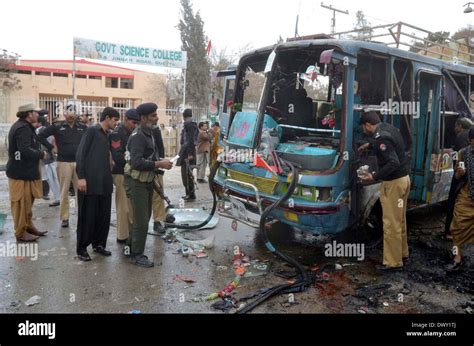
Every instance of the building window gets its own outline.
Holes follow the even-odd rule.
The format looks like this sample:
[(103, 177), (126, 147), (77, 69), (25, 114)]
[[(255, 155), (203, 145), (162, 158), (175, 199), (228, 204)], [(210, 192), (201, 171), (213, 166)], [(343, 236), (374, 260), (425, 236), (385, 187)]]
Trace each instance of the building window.
[(27, 74), (31, 75), (32, 73), (32, 71), (24, 70), (18, 70), (13, 72), (16, 72), (14, 73), (23, 74)]
[(120, 81), (120, 88), (125, 89), (133, 89), (133, 79), (131, 78), (121, 78)]
[(89, 79), (97, 80), (101, 80), (102, 78), (102, 76), (99, 76), (89, 75)]
[(118, 78), (114, 77), (106, 77), (106, 87), (109, 88), (118, 88)]
[(35, 75), (40, 76), (51, 76), (51, 72), (35, 71)]
[(87, 77), (87, 75), (76, 74), (76, 76), (74, 77), (79, 78), (86, 79)]
[(66, 77), (67, 79), (68, 75), (67, 73), (53, 73), (53, 76), (56, 77)]

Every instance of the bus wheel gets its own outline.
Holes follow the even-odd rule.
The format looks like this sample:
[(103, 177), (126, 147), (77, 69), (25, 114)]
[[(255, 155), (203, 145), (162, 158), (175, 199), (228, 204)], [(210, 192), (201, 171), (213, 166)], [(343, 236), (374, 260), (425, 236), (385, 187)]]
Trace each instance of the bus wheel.
[(381, 242), (383, 238), (383, 228), (382, 209), (380, 201), (377, 201), (373, 207), (369, 215), (362, 226), (362, 240), (367, 248), (373, 248), (378, 246)]

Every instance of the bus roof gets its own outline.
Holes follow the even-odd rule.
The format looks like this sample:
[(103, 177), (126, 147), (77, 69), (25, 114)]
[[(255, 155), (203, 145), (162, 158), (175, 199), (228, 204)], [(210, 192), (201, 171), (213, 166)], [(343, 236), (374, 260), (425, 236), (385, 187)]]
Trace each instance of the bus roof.
[(323, 39), (322, 39), (314, 39), (310, 40), (298, 40), (282, 43), (275, 46), (270, 46), (258, 49), (243, 55), (243, 57), (246, 57), (266, 51), (270, 51), (276, 47), (276, 50), (288, 48), (307, 48), (313, 46), (334, 46), (338, 48), (343, 52), (356, 58), (360, 50), (366, 50), (376, 52), (390, 56), (394, 56), (399, 58), (417, 62), (442, 69), (446, 69), (450, 71), (473, 75), (474, 75), (474, 67), (458, 64), (422, 55), (412, 52), (388, 46), (382, 43), (362, 41), (358, 40)]

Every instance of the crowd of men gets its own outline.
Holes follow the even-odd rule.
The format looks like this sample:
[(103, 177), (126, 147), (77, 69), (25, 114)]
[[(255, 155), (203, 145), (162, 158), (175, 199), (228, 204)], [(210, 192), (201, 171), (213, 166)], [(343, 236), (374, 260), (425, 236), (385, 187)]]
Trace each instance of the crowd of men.
[[(61, 227), (69, 227), (70, 189), (71, 183), (78, 196), (77, 244), (76, 253), (81, 261), (91, 261), (87, 248), (91, 245), (94, 252), (106, 256), (112, 255), (106, 246), (109, 233), (113, 187), (115, 185), (115, 199), (117, 214), (117, 242), (124, 244), (123, 252), (134, 265), (151, 268), (154, 264), (144, 253), (150, 218), (153, 214), (155, 232), (163, 233), (166, 215), (163, 188), (163, 174), (174, 166), (171, 161), (164, 158), (165, 152), (160, 128), (158, 124), (157, 104), (145, 103), (127, 111), (121, 124), (117, 126), (121, 116), (115, 108), (107, 107), (101, 112), (99, 124), (91, 124), (88, 116), (77, 119), (75, 107), (66, 109), (65, 120), (48, 125), (39, 113), (45, 113), (31, 104), (21, 106), (17, 112), (18, 121), (13, 124), (9, 133), (9, 157), (7, 169), (12, 214), (14, 219), (15, 235), (18, 241), (31, 242), (48, 233), (36, 228), (32, 221), (32, 206), (35, 198), (43, 197), (42, 179), (47, 180), (55, 199), (51, 206), (60, 205)], [(406, 221), (407, 200), (410, 190), (409, 161), (403, 139), (398, 129), (387, 123), (382, 123), (376, 112), (366, 112), (361, 116), (360, 125), (370, 140), (359, 148), (359, 153), (371, 147), (377, 156), (378, 168), (377, 172), (366, 172), (360, 177), (363, 182), (381, 181), (380, 200), (383, 211), (383, 264), (377, 267), (383, 271), (401, 270), (409, 257)], [(456, 131), (454, 173), (449, 196), (446, 223), (446, 235), (455, 245), (454, 261), (447, 267), (448, 271), (459, 271), (462, 265), (462, 246), (474, 243), (474, 143), (474, 128), (470, 119), (462, 118), (456, 122)], [(210, 130), (206, 122), (194, 123), (191, 108), (183, 111), (184, 124), (180, 139), (181, 146), (177, 160), (185, 190), (184, 201), (192, 201), (196, 199), (193, 169), (198, 168), (197, 183), (205, 183), (206, 168), (216, 162), (218, 153), (219, 124), (215, 123)]]
[[(129, 257), (131, 262), (141, 267), (150, 267), (154, 265), (144, 253), (149, 221), (153, 214), (154, 232), (163, 233), (166, 214), (163, 189), (164, 185), (163, 178), (165, 171), (172, 168), (173, 163), (165, 158), (165, 152), (161, 130), (158, 125), (157, 104), (145, 103), (126, 112), (121, 123), (117, 125), (121, 117), (119, 111), (107, 106), (100, 114), (99, 123), (93, 124), (88, 113), (78, 117), (74, 104), (66, 107), (63, 120), (49, 125), (45, 116), (49, 111), (36, 108), (33, 104), (20, 106), (17, 115), (18, 121), (13, 124), (9, 133), (9, 157), (7, 168), (11, 206), (14, 221), (15, 235), (18, 241), (27, 242), (35, 241), (48, 233), (37, 229), (32, 220), (32, 208), (34, 200), (46, 196), (42, 188), (47, 185), (54, 197), (51, 207), (60, 206), (59, 218), (62, 228), (69, 227), (70, 207), (78, 206), (76, 254), (81, 261), (91, 261), (87, 248), (91, 245), (94, 252), (106, 256), (112, 255), (107, 246), (111, 216), (112, 195), (115, 185), (115, 200), (117, 216), (117, 242), (124, 245), (123, 254)], [(201, 133), (192, 118), (192, 111), (187, 109), (183, 112), (184, 126), (181, 136), (181, 147), (177, 164), (181, 166), (186, 194), (183, 198), (188, 201), (195, 200), (193, 167), (197, 156), (199, 162), (210, 163), (211, 142), (216, 132), (210, 132), (200, 124)], [(200, 182), (206, 169), (201, 163)], [(78, 199), (70, 198), (70, 186)], [(207, 159), (202, 160), (200, 155), (207, 155)]]

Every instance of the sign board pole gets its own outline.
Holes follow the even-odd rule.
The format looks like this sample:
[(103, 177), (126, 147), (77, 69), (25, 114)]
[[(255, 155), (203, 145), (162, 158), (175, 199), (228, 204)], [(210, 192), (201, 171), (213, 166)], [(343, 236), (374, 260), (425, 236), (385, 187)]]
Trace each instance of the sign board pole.
[(73, 66), (72, 77), (73, 81), (72, 89), (73, 99), (76, 100), (76, 56), (74, 52), (73, 57)]
[(183, 85), (184, 83), (183, 92), (183, 107), (185, 107), (186, 103), (186, 76), (187, 70), (185, 69), (183, 69), (183, 75), (184, 73), (183, 80)]

